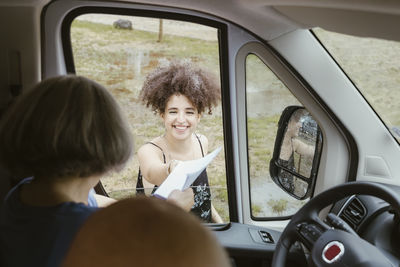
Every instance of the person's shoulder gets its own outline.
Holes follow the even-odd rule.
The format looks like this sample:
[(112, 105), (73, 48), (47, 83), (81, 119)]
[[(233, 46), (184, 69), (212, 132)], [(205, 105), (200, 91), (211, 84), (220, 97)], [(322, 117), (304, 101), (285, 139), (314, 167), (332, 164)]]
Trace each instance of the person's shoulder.
[(204, 154), (207, 154), (208, 152), (208, 140), (206, 136), (202, 134), (198, 133), (195, 134), (197, 138), (200, 142), (204, 152)]
[(198, 133), (196, 133), (197, 138), (198, 138), (203, 146), (208, 146), (208, 139), (205, 135)]
[(58, 208), (56, 212), (49, 210), (49, 216), (52, 212), (55, 218), (56, 217), (65, 221), (71, 221), (68, 223), (73, 224), (73, 223), (77, 224), (81, 223), (86, 220), (89, 216), (97, 211), (102, 208), (90, 206), (83, 203), (70, 202), (66, 202), (58, 206)]
[(141, 146), (138, 150), (138, 157), (142, 157), (149, 154), (154, 154), (154, 153), (158, 154), (163, 153), (163, 146), (162, 139), (161, 137), (157, 137), (155, 138), (149, 142), (147, 142)]
[(195, 134), (199, 140), (203, 143), (204, 142), (208, 142), (208, 140), (206, 136), (200, 133), (197, 133)]

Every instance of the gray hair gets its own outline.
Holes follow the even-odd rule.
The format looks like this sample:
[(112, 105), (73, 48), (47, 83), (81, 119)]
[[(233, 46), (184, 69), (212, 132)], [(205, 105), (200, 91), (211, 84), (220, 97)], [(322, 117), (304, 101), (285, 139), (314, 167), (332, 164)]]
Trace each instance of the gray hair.
[(42, 81), (32, 89), (21, 96), (9, 109), (3, 118), (0, 125), (0, 160), (4, 166), (14, 173), (22, 172), (37, 177), (64, 177), (73, 176), (86, 177), (104, 173), (110, 170), (120, 168), (129, 158), (134, 145), (129, 129), (117, 103), (109, 92), (101, 85), (84, 77), (69, 75), (55, 77)]

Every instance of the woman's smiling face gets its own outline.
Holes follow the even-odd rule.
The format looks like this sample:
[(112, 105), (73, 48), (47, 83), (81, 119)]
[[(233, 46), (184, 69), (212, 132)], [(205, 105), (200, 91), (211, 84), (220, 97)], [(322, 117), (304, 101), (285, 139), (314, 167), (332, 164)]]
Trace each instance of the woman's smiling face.
[(196, 130), (197, 125), (200, 120), (200, 115), (197, 109), (186, 96), (182, 95), (177, 95), (175, 94), (170, 97), (167, 102), (166, 106), (165, 111), (161, 116), (164, 122), (166, 134), (178, 140), (184, 140), (191, 137), (192, 133)]

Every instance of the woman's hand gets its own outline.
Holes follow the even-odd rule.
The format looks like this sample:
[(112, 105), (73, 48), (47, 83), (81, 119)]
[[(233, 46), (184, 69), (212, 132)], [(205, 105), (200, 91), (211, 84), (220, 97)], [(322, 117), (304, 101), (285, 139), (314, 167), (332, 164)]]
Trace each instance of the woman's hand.
[(186, 211), (190, 211), (194, 203), (194, 194), (192, 189), (191, 188), (187, 188), (187, 189), (183, 191), (177, 190), (173, 190), (169, 196), (168, 197), (167, 201), (168, 201), (180, 207)]
[(214, 207), (212, 203), (211, 205), (212, 218), (212, 222), (217, 223), (223, 223), (223, 221), (221, 217), (217, 211)]
[(169, 161), (167, 171), (167, 175), (169, 175), (173, 170), (181, 161), (173, 159)]
[(110, 205), (116, 202), (117, 200), (112, 198), (97, 194), (94, 194), (94, 198), (95, 198), (98, 205), (98, 207), (105, 207)]

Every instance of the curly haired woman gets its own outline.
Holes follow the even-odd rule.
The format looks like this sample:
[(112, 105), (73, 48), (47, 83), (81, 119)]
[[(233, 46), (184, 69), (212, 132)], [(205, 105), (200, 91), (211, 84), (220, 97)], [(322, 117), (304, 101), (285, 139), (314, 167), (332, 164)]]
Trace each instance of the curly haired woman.
[[(158, 68), (148, 76), (141, 91), (141, 99), (147, 107), (151, 107), (154, 112), (160, 115), (164, 123), (165, 133), (142, 146), (138, 151), (138, 155), (140, 167), (137, 184), (137, 192), (144, 192), (143, 187), (159, 186), (180, 161), (192, 160), (204, 157), (208, 152), (208, 139), (203, 135), (194, 132), (204, 111), (208, 110), (211, 115), (212, 107), (217, 105), (220, 99), (220, 87), (214, 75), (196, 67), (189, 63), (179, 63), (175, 62), (166, 67)], [(206, 222), (222, 223), (222, 219), (211, 203), (211, 194), (206, 170), (204, 170), (192, 185), (193, 192), (186, 192), (194, 195), (194, 204), (190, 211)]]

